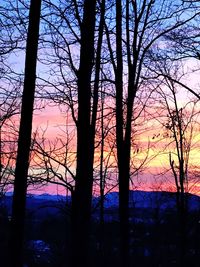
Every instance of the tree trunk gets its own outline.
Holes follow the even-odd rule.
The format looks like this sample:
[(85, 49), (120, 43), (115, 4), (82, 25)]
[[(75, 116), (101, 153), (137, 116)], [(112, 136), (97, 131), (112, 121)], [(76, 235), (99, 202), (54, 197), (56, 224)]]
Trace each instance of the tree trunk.
[(24, 235), (25, 215), (26, 201), (27, 183), (27, 179), (29, 164), (29, 159), (31, 142), (32, 122), (34, 102), (35, 85), (36, 75), (37, 52), (38, 48), (39, 29), (40, 15), (41, 4), (41, 0), (32, 0), (30, 5), (29, 22), (26, 52), (25, 68), (24, 91), (23, 89), (22, 104), (20, 126), (19, 132), (17, 156), (15, 174), (14, 188), (13, 201), (12, 211), (11, 232), (11, 236), (9, 246), (10, 252), (9, 250), (10, 257), (7, 259), (10, 260), (10, 267), (23, 267), (23, 249)]
[(124, 156), (124, 160), (123, 164), (121, 161), (121, 165), (124, 164), (124, 166), (120, 168), (119, 173), (119, 207), (120, 227), (120, 244), (121, 262), (121, 266), (128, 267), (129, 265), (129, 163), (127, 159), (127, 151), (125, 151)]
[(89, 266), (88, 258), (89, 236), (89, 231), (91, 211), (93, 176), (93, 166), (92, 153), (93, 149), (91, 140), (92, 140), (90, 124), (91, 106), (91, 78), (94, 56), (94, 41), (95, 19), (96, 0), (85, 0), (84, 5), (84, 10), (83, 21), (81, 27), (81, 40), (80, 63), (78, 75), (78, 111), (77, 134), (77, 165), (75, 187), (73, 194), (72, 205), (72, 252), (71, 265), (74, 267)]
[(130, 165), (129, 146), (124, 142), (123, 126), (124, 122), (123, 115), (123, 68), (122, 45), (122, 6), (121, 1), (116, 1), (116, 44), (117, 64), (115, 76), (116, 88), (116, 129), (117, 151), (118, 167), (119, 175), (118, 173), (119, 185), (119, 207), (120, 229), (120, 254), (121, 266), (127, 267), (129, 262), (129, 163)]
[(101, 265), (99, 266), (104, 266), (105, 264), (105, 255), (104, 245), (105, 247), (104, 240), (104, 212), (105, 190), (105, 182), (104, 163), (104, 137), (105, 139), (104, 134), (104, 92), (101, 91), (101, 135), (101, 140), (100, 159), (100, 203), (100, 210), (99, 231), (99, 248), (100, 254), (99, 252), (100, 257), (100, 261)]

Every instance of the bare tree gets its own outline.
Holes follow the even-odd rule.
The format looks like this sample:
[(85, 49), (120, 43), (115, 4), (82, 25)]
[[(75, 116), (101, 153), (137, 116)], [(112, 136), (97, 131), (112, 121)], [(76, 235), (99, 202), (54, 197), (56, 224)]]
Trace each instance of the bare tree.
[(24, 39), (21, 30), (21, 23), (17, 14), (18, 10), (14, 6), (9, 0), (5, 0), (7, 1), (2, 2), (0, 6), (0, 76), (0, 181), (1, 195), (3, 196), (6, 191), (11, 188), (11, 184), (13, 184), (13, 166), (15, 161), (16, 149), (17, 128), (14, 122), (18, 117), (19, 111), (19, 102), (18, 98), (20, 94), (21, 78), (16, 74), (12, 63), (10, 62), (12, 57), (20, 50)]
[[(108, 26), (106, 32), (107, 36), (108, 48), (110, 52), (110, 61), (112, 64), (115, 78), (116, 96), (116, 135), (118, 155), (117, 158), (119, 172), (120, 218), (120, 232), (122, 264), (128, 265), (129, 235), (128, 219), (129, 191), (131, 148), (131, 139), (134, 138), (132, 128), (134, 115), (133, 110), (135, 99), (139, 91), (144, 89), (149, 74), (147, 70), (151, 63), (149, 54), (153, 53), (157, 53), (157, 49), (164, 54), (167, 53), (167, 49), (162, 45), (165, 39), (164, 37), (171, 32), (179, 29), (197, 17), (198, 13), (190, 4), (186, 3), (182, 5), (175, 5), (170, 1), (162, 1), (162, 3), (152, 0), (148, 1), (115, 1), (116, 9), (114, 12), (115, 16), (115, 32)], [(187, 18), (181, 15), (186, 11), (190, 11), (190, 15)], [(112, 47), (112, 43), (115, 39), (116, 54)], [(108, 25), (114, 25), (107, 20), (106, 20)], [(121, 8), (124, 3), (125, 9)]]
[(26, 52), (25, 73), (24, 87), (22, 99), (22, 105), (20, 125), (18, 143), (18, 149), (17, 154), (15, 174), (14, 189), (13, 201), (12, 214), (11, 235), (10, 242), (10, 249), (9, 266), (23, 266), (23, 252), (24, 230), (25, 217), (26, 199), (27, 181), (27, 177), (29, 165), (29, 158), (31, 142), (32, 121), (34, 100), (36, 73), (37, 52), (38, 46), (39, 28), (41, 1), (37, 0), (38, 1), (31, 1), (29, 19), (29, 26), (28, 31)]
[(15, 158), (16, 153), (15, 145), (16, 147), (16, 140), (15, 136), (17, 133), (16, 127), (13, 123), (13, 118), (17, 116), (19, 112), (18, 102), (16, 98), (12, 95), (8, 95), (8, 92), (7, 95), (3, 94), (1, 95), (0, 114), (0, 196), (3, 197), (7, 190), (11, 188), (11, 186), (13, 183), (13, 166)]
[(185, 105), (180, 106), (177, 95), (177, 91), (175, 85), (172, 81), (166, 80), (167, 86), (169, 87), (171, 94), (171, 101), (169, 100), (169, 96), (165, 95), (164, 99), (166, 107), (168, 120), (165, 125), (170, 144), (175, 146), (174, 151), (169, 151), (169, 162), (172, 174), (174, 178), (177, 196), (177, 207), (179, 219), (180, 231), (180, 242), (179, 247), (180, 251), (179, 262), (180, 260), (180, 265), (184, 265), (185, 260), (186, 260), (185, 256), (187, 244), (187, 229), (186, 231), (187, 223), (187, 194), (189, 191), (189, 184), (194, 182), (193, 179), (193, 168), (190, 163), (190, 158), (192, 149), (194, 149), (193, 145), (194, 141), (195, 127), (197, 130), (197, 123), (199, 112), (196, 107), (198, 102), (191, 101), (184, 104)]

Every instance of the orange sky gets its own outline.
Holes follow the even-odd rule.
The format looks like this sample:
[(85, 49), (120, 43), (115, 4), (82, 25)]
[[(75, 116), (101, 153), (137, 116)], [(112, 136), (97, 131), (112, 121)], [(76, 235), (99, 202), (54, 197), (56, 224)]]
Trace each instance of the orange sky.
[[(147, 123), (150, 130), (143, 132), (141, 136), (137, 136), (137, 144), (139, 148), (138, 153), (133, 152), (134, 162), (138, 166), (139, 162), (143, 160), (146, 155), (148, 146), (149, 146), (147, 163), (143, 171), (135, 176), (133, 179), (133, 188), (145, 190), (153, 190), (157, 189), (166, 190), (175, 190), (174, 179), (171, 174), (171, 171), (161, 176), (160, 174), (169, 169), (169, 148), (165, 148), (166, 144), (166, 138), (160, 137), (163, 135), (163, 131), (159, 128), (157, 123), (151, 121)], [(54, 106), (50, 107), (46, 107), (44, 110), (35, 112), (34, 121), (33, 132), (38, 131), (41, 137), (41, 132), (45, 131), (45, 138), (53, 142), (57, 137), (65, 140), (66, 120), (66, 115), (63, 111), (62, 114), (57, 107)], [(199, 161), (200, 135), (197, 130), (195, 130), (193, 143), (195, 144), (191, 151), (190, 156), (191, 168), (199, 165)], [(50, 186), (39, 190), (38, 193), (47, 192), (56, 194), (57, 192), (60, 193), (65, 194), (65, 190), (61, 186), (50, 185)], [(190, 183), (188, 187), (192, 188), (191, 192), (199, 194), (200, 190), (200, 186), (196, 180)], [(71, 140), (72, 151), (75, 152), (76, 141), (75, 138)], [(68, 124), (70, 125), (67, 130), (72, 131), (73, 127), (73, 122), (68, 117)], [(110, 158), (110, 164), (116, 165), (113, 155)], [(75, 165), (71, 165), (71, 169), (75, 172)], [(104, 157), (108, 156), (108, 152), (105, 152)], [(114, 182), (110, 182), (110, 186), (114, 184)], [(98, 158), (96, 163), (98, 166)], [(113, 190), (117, 191), (117, 187)], [(159, 134), (159, 137), (154, 137)], [(116, 180), (117, 175), (114, 176)], [(60, 168), (58, 171), (62, 171)]]

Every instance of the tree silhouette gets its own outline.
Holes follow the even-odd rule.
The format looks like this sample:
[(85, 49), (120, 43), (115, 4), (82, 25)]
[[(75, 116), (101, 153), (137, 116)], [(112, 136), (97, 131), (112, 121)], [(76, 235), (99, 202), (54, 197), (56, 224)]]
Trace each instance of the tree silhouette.
[(13, 200), (12, 213), (11, 232), (9, 252), (10, 255), (8, 259), (10, 267), (12, 266), (21, 267), (23, 266), (23, 250), (24, 232), (25, 216), (26, 202), (27, 180), (28, 170), (29, 164), (29, 160), (31, 141), (32, 121), (34, 101), (35, 84), (36, 76), (36, 69), (37, 55), (39, 32), (40, 11), (41, 7), (41, 0), (33, 0), (30, 5), (29, 22), (26, 52), (25, 71), (24, 88), (22, 97), (22, 101), (21, 116), (19, 134), (18, 143), (18, 147), (16, 163), (15, 176), (14, 187)]

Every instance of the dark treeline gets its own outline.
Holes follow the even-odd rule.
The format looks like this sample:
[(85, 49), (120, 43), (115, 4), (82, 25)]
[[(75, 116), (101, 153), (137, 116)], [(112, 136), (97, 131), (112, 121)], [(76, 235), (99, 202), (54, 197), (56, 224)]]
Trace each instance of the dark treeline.
[[(199, 228), (195, 224), (198, 216), (189, 212), (188, 201), (188, 194), (194, 186), (198, 187), (199, 169), (198, 164), (190, 161), (192, 152), (200, 141), (195, 137), (199, 130), (199, 95), (198, 86), (189, 80), (199, 69), (199, 28), (200, 10), (199, 1), (143, 0), (98, 0), (42, 0), (15, 0), (5, 0), (0, 6), (0, 21), (1, 25), (0, 48), (0, 195), (2, 204), (8, 191), (13, 189), (12, 211), (9, 223), (1, 223), (8, 233), (4, 246), (8, 267), (35, 266), (28, 262), (24, 243), (27, 238), (27, 226), (34, 230), (33, 221), (28, 225), (26, 208), (27, 192), (30, 187), (37, 189), (50, 184), (65, 188), (66, 193), (65, 216), (49, 220), (56, 225), (52, 232), (59, 233), (59, 228), (67, 227), (62, 233), (67, 236), (62, 245), (62, 262), (51, 265), (76, 267), (87, 266), (144, 266), (149, 263), (142, 259), (142, 255), (136, 244), (145, 240), (148, 233), (154, 240), (151, 244), (152, 252), (150, 256), (146, 250), (144, 257), (151, 257), (151, 266), (189, 266), (189, 262), (196, 266), (192, 255), (198, 260), (200, 246), (190, 244), (194, 234), (189, 232), (189, 224), (192, 230)], [(160, 179), (158, 183), (151, 181), (154, 189), (162, 190), (162, 184), (167, 184), (165, 177), (170, 176), (172, 188), (176, 195), (176, 211), (165, 212), (163, 225), (159, 222), (150, 227), (148, 223), (134, 223), (134, 216), (141, 212), (140, 219), (145, 218), (147, 210), (133, 210), (129, 189), (139, 186), (138, 175), (144, 173), (153, 160), (162, 153), (168, 156), (165, 166), (160, 166)], [(56, 125), (62, 133), (57, 132), (57, 136), (47, 137), (48, 125), (35, 128), (37, 113), (41, 113), (52, 109), (60, 110), (64, 117), (65, 124)], [(106, 216), (105, 202), (106, 196), (113, 191), (119, 191), (118, 209), (113, 211), (119, 215), (119, 220), (110, 222), (104, 221)], [(162, 256), (167, 259), (173, 249), (173, 259), (166, 265), (165, 260), (160, 258), (156, 260), (159, 243), (164, 250), (170, 247)], [(174, 234), (174, 239), (166, 239), (169, 228), (166, 222), (173, 224), (170, 235)], [(94, 206), (93, 197), (97, 191), (101, 197)], [(94, 220), (95, 208), (100, 213), (99, 220)], [(30, 234), (29, 238), (36, 239), (37, 234)], [(106, 236), (105, 232), (112, 233), (110, 239)], [(155, 215), (156, 209), (148, 212)], [(188, 218), (190, 213), (194, 220)]]

